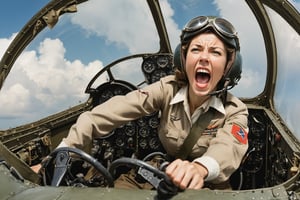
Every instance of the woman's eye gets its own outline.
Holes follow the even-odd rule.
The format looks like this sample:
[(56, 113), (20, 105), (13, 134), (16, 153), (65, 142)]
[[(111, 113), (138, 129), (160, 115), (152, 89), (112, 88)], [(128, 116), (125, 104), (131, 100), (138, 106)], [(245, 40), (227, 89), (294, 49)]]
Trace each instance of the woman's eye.
[(221, 52), (219, 51), (213, 51), (211, 52), (215, 55), (221, 55)]
[(196, 52), (200, 51), (199, 48), (192, 48), (191, 50), (192, 52)]

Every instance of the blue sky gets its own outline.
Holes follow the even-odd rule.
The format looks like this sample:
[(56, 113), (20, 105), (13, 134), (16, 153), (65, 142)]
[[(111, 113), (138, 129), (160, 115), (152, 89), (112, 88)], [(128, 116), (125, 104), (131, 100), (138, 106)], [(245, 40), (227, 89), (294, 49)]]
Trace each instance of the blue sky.
[[(55, 29), (51, 30), (52, 34), (41, 33), (41, 40), (33, 41), (34, 45), (29, 47), (15, 64), (10, 77), (6, 81), (0, 93), (0, 111), (0, 129), (20, 125), (20, 122), (28, 122), (32, 119), (37, 119), (48, 114), (52, 114), (86, 99), (83, 90), (93, 75), (99, 70), (99, 66), (104, 66), (115, 59), (133, 53), (149, 51), (148, 47), (155, 49), (151, 36), (152, 28), (140, 23), (141, 28), (131, 32), (126, 32), (123, 21), (110, 21), (105, 20), (112, 14), (98, 8), (97, 12), (92, 12), (84, 8), (80, 9), (80, 17), (71, 17), (66, 20), (60, 20)], [(264, 76), (266, 72), (261, 69), (263, 57), (265, 53), (262, 38), (253, 26), (257, 28), (257, 24), (253, 23), (251, 14), (248, 9), (242, 6), (232, 12), (233, 6), (243, 1), (216, 0), (212, 1), (202, 0), (163, 0), (163, 8), (167, 11), (166, 24), (172, 32), (169, 37), (174, 45), (178, 41), (180, 30), (186, 21), (200, 13), (204, 15), (218, 15), (225, 16), (234, 22), (241, 38), (242, 53), (244, 62), (242, 79), (236, 89), (244, 94), (256, 94), (261, 91), (264, 84)], [(44, 0), (3, 0), (0, 9), (0, 55), (7, 49), (3, 46), (8, 46), (13, 37), (13, 34), (18, 32), (48, 1)], [(124, 12), (122, 7), (116, 7), (121, 2), (109, 0), (111, 7), (107, 7), (118, 13)], [(132, 7), (130, 14), (133, 21), (136, 13), (141, 14), (141, 9)], [(100, 19), (94, 24), (90, 24), (89, 14), (98, 13), (94, 17)], [(99, 31), (99, 26), (106, 26), (110, 23), (118, 27), (114, 30), (109, 27)], [(139, 40), (140, 31), (149, 37), (149, 41), (145, 39)], [(43, 63), (53, 64), (52, 69)], [(46, 78), (50, 71), (52, 74), (51, 78)], [(299, 9), (300, 0), (292, 1), (297, 3)], [(128, 73), (129, 69), (124, 69), (123, 74)], [(74, 26), (65, 25), (71, 21)], [(94, 45), (95, 39), (101, 45)], [(122, 38), (126, 33), (131, 37)], [(65, 35), (60, 30), (71, 33)], [(78, 36), (75, 43), (73, 36)], [(89, 50), (93, 44), (93, 51)], [(168, 7), (169, 2), (173, 7)], [(120, 14), (120, 19), (125, 18)], [(75, 31), (74, 27), (79, 27)]]
[(49, 2), (49, 0), (24, 0), (26, 1), (20, 0), (3, 0), (1, 1), (0, 12), (0, 37), (8, 37), (13, 33), (15, 33), (19, 31), (31, 17), (35, 15), (37, 11), (39, 11), (45, 4)]

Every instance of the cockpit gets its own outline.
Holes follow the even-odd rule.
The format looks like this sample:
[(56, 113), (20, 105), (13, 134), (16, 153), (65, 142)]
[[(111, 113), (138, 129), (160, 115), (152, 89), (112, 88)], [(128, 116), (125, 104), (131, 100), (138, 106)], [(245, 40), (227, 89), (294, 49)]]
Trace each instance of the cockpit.
[[(0, 97), (1, 113), (0, 132), (1, 149), (0, 160), (9, 164), (13, 159), (7, 159), (7, 150), (28, 167), (43, 162), (52, 151), (57, 155), (55, 149), (80, 114), (100, 104), (117, 95), (123, 95), (157, 81), (163, 77), (174, 73), (173, 62), (173, 55), (175, 48), (179, 42), (180, 30), (189, 19), (198, 15), (208, 15), (223, 16), (233, 22), (237, 29), (241, 45), (241, 53), (243, 58), (242, 77), (238, 84), (231, 92), (238, 97), (247, 105), (249, 112), (249, 148), (239, 168), (229, 179), (234, 191), (248, 191), (254, 195), (264, 195), (269, 198), (268, 193), (262, 194), (263, 189), (283, 187), (288, 191), (285, 195), (292, 199), (299, 194), (300, 135), (298, 124), (300, 107), (299, 103), (300, 97), (297, 87), (300, 61), (296, 54), (300, 51), (300, 27), (299, 2), (283, 0), (277, 1), (270, 0), (225, 2), (225, 1), (159, 1), (137, 1), (125, 0), (121, 2), (113, 0), (104, 1), (88, 0), (79, 1), (53, 0), (35, 14), (10, 42), (0, 62)], [(130, 158), (146, 161), (154, 156), (164, 157), (165, 152), (158, 138), (157, 130), (161, 113), (157, 112), (118, 127), (105, 137), (93, 139), (90, 155), (108, 169), (117, 159)], [(60, 182), (63, 186), (108, 186), (101, 176), (93, 177), (94, 182), (87, 182), (82, 179), (80, 168), (87, 171), (85, 162), (76, 160), (70, 170), (69, 178)], [(49, 178), (56, 178), (54, 173), (46, 173), (40, 185), (50, 185)], [(22, 173), (23, 167), (15, 167), (21, 177), (27, 173)], [(155, 177), (151, 174), (143, 178), (150, 179)], [(166, 178), (159, 173), (160, 178)], [(51, 165), (48, 170), (53, 170)]]

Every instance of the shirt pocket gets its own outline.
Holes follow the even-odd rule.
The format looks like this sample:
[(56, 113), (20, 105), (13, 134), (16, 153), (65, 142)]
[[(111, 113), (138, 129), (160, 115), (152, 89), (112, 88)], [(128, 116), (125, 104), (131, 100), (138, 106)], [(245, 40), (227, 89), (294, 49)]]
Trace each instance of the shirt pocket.
[(179, 146), (182, 144), (183, 138), (188, 134), (181, 129), (180, 130), (181, 125), (179, 120), (170, 123), (170, 122), (163, 127), (162, 128), (160, 135), (160, 140), (168, 154), (175, 156), (178, 151), (179, 149)]
[(211, 140), (212, 139), (216, 136), (216, 132), (204, 132), (197, 141), (197, 142), (194, 146), (192, 151), (190, 157), (194, 159), (201, 156), (206, 152), (208, 147)]

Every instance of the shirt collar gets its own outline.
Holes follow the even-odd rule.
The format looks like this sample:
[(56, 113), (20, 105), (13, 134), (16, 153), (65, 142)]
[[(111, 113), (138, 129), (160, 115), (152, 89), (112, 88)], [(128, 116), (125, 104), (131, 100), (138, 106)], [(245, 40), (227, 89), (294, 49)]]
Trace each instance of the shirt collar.
[[(211, 107), (215, 109), (219, 112), (225, 115), (225, 109), (222, 102), (220, 98), (218, 98), (214, 95), (206, 101), (201, 107), (203, 107), (204, 111), (206, 111)], [(173, 98), (170, 103), (170, 105), (173, 105), (182, 102), (186, 101), (187, 97), (188, 87), (186, 86), (181, 88), (180, 88), (178, 92), (177, 92)], [(187, 104), (189, 103), (187, 102), (186, 102)]]
[(180, 88), (173, 98), (170, 103), (170, 105), (176, 104), (184, 101), (186, 96), (187, 96), (187, 86)]

